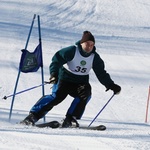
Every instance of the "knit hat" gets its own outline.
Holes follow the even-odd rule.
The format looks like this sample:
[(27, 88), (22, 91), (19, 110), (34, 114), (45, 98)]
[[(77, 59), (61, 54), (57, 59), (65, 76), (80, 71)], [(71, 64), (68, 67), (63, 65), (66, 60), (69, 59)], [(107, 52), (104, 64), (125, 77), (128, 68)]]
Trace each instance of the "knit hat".
[(81, 41), (80, 39), (80, 44), (81, 44), (87, 41), (93, 41), (95, 44), (95, 39), (91, 32), (89, 31), (84, 31), (83, 34)]

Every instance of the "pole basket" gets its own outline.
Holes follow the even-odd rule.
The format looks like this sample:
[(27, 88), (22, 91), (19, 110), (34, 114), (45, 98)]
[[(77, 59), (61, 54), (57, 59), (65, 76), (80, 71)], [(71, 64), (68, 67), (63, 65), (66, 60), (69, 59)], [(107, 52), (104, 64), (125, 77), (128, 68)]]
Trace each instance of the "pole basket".
[(148, 113), (149, 109), (150, 97), (150, 87), (149, 85), (148, 97), (147, 101), (146, 110), (145, 123), (149, 122), (148, 121)]

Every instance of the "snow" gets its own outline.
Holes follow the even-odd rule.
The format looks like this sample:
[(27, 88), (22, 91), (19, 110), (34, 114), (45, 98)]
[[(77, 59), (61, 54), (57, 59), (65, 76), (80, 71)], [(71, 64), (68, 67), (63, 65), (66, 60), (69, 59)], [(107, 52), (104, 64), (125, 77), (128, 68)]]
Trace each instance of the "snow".
[[(146, 106), (150, 81), (150, 19), (150, 0), (112, 0), (114, 1), (106, 0), (68, 0), (63, 0), (59, 1), (51, 0), (28, 0), (24, 1), (12, 0), (0, 0), (0, 45), (1, 49), (0, 56), (0, 66), (1, 70), (0, 77), (0, 149), (3, 150), (17, 150), (15, 149), (28, 150), (90, 150), (146, 150), (150, 148), (150, 115), (146, 124), (145, 121)], [(49, 78), (49, 72), (48, 68), (51, 61), (51, 58), (56, 51), (62, 48), (73, 44), (80, 39), (84, 30), (88, 30), (92, 32), (96, 39), (96, 43), (97, 51), (101, 56), (105, 63), (106, 69), (109, 73), (114, 81), (122, 87), (122, 92), (114, 97), (91, 126), (102, 124), (107, 125), (107, 130), (102, 132), (86, 130), (68, 129), (40, 129), (33, 127), (26, 127), (15, 124), (26, 117), (31, 107), (42, 95), (40, 88), (29, 91), (16, 96), (11, 119), (9, 123), (9, 114), (11, 103), (11, 97), (6, 100), (1, 99), (5, 96), (13, 93), (15, 83), (17, 77), (21, 51), (25, 46), (31, 23), (34, 14), (40, 15), (44, 66), (44, 77), (46, 82)], [(112, 91), (105, 92), (105, 88), (99, 83), (92, 70), (90, 76), (90, 82), (92, 86), (92, 91), (93, 95), (91, 100), (87, 106), (83, 118), (78, 122), (83, 125), (89, 125), (93, 119), (106, 103), (112, 94)], [(36, 73), (31, 73), (25, 74), (21, 73), (18, 85), (17, 91), (19, 91), (41, 84), (41, 74), (40, 70)], [(70, 104), (72, 99), (68, 96), (64, 101), (49, 112), (46, 117), (46, 121), (56, 120), (60, 121), (64, 118), (66, 111)], [(34, 50), (38, 43), (37, 19), (36, 18), (28, 47), (30, 51)], [(45, 85), (45, 93), (49, 95), (51, 85)], [(43, 122), (42, 118), (39, 122)]]

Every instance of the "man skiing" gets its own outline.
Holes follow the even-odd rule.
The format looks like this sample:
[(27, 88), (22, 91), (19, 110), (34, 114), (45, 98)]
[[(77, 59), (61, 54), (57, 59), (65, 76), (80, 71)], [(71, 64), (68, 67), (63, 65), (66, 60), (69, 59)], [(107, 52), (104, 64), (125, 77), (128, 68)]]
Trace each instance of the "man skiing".
[(87, 31), (84, 31), (81, 40), (76, 43), (76, 45), (70, 46), (62, 49), (56, 52), (52, 59), (49, 69), (50, 69), (50, 83), (54, 83), (53, 84), (52, 94), (41, 97), (31, 109), (28, 116), (24, 120), (19, 123), (29, 125), (34, 125), (38, 120), (46, 115), (52, 108), (60, 103), (69, 95), (74, 98), (68, 110), (67, 109), (66, 117), (62, 123), (62, 127), (71, 127), (74, 121), (78, 127), (79, 125), (77, 120), (81, 118), (84, 112), (85, 108), (87, 104), (91, 98), (92, 93), (91, 92), (91, 86), (89, 82), (89, 72), (92, 68), (94, 72), (100, 83), (106, 87), (106, 91), (111, 90), (116, 94), (117, 94), (121, 91), (121, 87), (113, 82), (109, 74), (105, 71), (104, 62), (96, 51), (95, 43), (95, 39), (91, 32)]

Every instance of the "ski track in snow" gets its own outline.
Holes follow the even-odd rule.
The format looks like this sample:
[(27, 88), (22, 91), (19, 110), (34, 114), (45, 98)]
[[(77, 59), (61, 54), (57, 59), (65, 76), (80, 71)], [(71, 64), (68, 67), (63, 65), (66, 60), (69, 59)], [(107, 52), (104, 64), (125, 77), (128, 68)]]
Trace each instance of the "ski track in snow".
[[(145, 130), (145, 128), (149, 129), (149, 126), (142, 124), (129, 124), (117, 123), (112, 123), (112, 127), (105, 131), (89, 131), (85, 130), (69, 129), (39, 129), (32, 127), (23, 127), (19, 125), (9, 126), (5, 126), (1, 127), (1, 137), (4, 137), (0, 139), (0, 140), (3, 144), (7, 144), (8, 147), (12, 145), (10, 144), (15, 142), (14, 149), (18, 147), (22, 147), (25, 149), (37, 149), (41, 147), (45, 149), (50, 149), (55, 148), (53, 149), (58, 149), (61, 147), (62, 149), (66, 149), (66, 145), (65, 147), (61, 146), (67, 144), (67, 148), (74, 149), (78, 149), (79, 146), (81, 148), (79, 149), (84, 149), (83, 142), (87, 143), (86, 144), (87, 149), (92, 149), (90, 148), (97, 149), (101, 148), (108, 149), (132, 149), (136, 148), (141, 149), (148, 149), (149, 143), (149, 135)], [(139, 130), (140, 137), (136, 137), (137, 135), (137, 131)], [(40, 142), (40, 147), (36, 144)], [(138, 129), (139, 125), (141, 126), (140, 130)], [(111, 142), (113, 143), (115, 140), (115, 144), (111, 144)], [(121, 143), (119, 139), (123, 139), (121, 141)], [(57, 143), (52, 141), (55, 141), (56, 139)], [(87, 141), (91, 141), (88, 144)], [(49, 147), (50, 144), (52, 148)], [(117, 141), (116, 143), (116, 139), (118, 139)], [(16, 136), (17, 133), (17, 138)], [(27, 145), (25, 144), (28, 143)]]
[[(104, 124), (108, 128), (104, 132), (70, 129), (40, 129), (32, 127), (25, 127), (15, 124), (26, 116), (31, 107), (41, 96), (41, 89), (39, 88), (20, 95), (16, 96), (14, 106), (11, 122), (8, 122), (9, 112), (11, 102), (11, 98), (0, 101), (0, 149), (9, 150), (13, 150), (20, 149), (25, 150), (29, 149), (36, 150), (92, 150), (97, 150), (101, 149), (106, 150), (147, 150), (150, 146), (150, 123), (144, 123), (149, 83), (150, 83), (150, 49), (150, 4), (149, 0), (116, 0), (112, 1), (108, 0), (79, 0), (62, 0), (57, 2), (54, 0), (31, 0), (22, 1), (14, 0), (1, 0), (0, 5), (0, 45), (1, 49), (0, 62), (1, 73), (0, 74), (0, 98), (13, 93), (13, 90), (17, 75), (21, 51), (25, 46), (32, 18), (34, 14), (40, 15), (41, 21), (41, 26), (44, 68), (44, 76), (45, 80), (49, 80), (49, 73), (48, 69), (51, 58), (55, 52), (63, 47), (71, 45), (80, 40), (83, 30), (90, 30), (94, 35), (96, 39), (96, 43), (97, 51), (105, 62), (106, 69), (110, 74), (113, 80), (122, 87), (122, 91), (120, 95), (116, 95), (92, 125)], [(99, 84), (92, 70), (90, 78), (93, 94), (92, 99), (87, 106), (83, 119), (78, 122), (87, 126), (112, 95), (112, 91), (105, 92), (105, 88)], [(23, 90), (41, 83), (40, 71), (34, 74), (21, 74), (18, 86), (17, 91)], [(46, 121), (55, 120), (61, 121), (65, 114), (71, 102), (71, 97), (67, 97), (67, 99), (47, 114)], [(37, 20), (36, 18), (28, 47), (31, 52), (36, 47), (38, 42)], [(50, 94), (50, 86), (46, 84), (45, 89), (46, 94)]]

